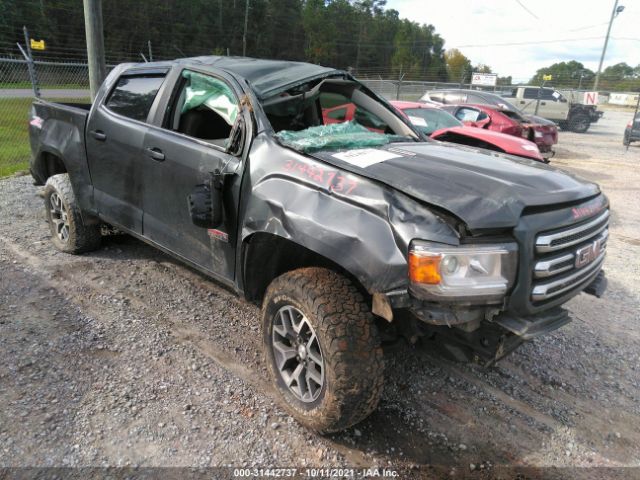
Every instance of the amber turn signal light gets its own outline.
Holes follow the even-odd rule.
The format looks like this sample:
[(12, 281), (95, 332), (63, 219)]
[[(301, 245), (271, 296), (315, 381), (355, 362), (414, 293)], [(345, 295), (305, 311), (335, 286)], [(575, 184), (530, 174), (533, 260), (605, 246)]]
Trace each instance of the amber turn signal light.
[(430, 284), (435, 285), (441, 283), (441, 277), (439, 271), (439, 267), (442, 257), (441, 255), (426, 255), (411, 251), (409, 254), (408, 264), (409, 268), (409, 278), (413, 283)]

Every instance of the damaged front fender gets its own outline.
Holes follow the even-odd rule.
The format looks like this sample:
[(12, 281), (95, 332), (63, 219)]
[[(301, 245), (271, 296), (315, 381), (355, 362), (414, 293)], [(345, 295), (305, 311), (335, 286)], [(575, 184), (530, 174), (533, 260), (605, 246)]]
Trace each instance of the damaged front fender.
[(271, 234), (292, 241), (338, 265), (356, 278), (369, 293), (386, 292), (407, 287), (406, 257), (409, 243), (413, 238), (422, 238), (437, 242), (455, 245), (459, 243), (453, 228), (427, 208), (409, 197), (367, 178), (337, 168), (321, 161), (307, 157), (277, 144), (266, 135), (260, 135), (254, 141), (250, 157), (248, 186), (251, 190), (244, 214), (244, 221), (241, 234), (243, 242), (252, 235), (259, 232)]

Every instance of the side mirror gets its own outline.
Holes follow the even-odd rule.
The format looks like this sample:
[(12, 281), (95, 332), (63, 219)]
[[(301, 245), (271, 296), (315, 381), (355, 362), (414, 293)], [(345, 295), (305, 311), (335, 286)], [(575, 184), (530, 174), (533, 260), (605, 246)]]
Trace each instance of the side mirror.
[(195, 186), (194, 190), (188, 197), (188, 205), (192, 221), (196, 226), (204, 228), (216, 228), (221, 224), (223, 219), (222, 198), (223, 176), (218, 169), (211, 176), (208, 182)]

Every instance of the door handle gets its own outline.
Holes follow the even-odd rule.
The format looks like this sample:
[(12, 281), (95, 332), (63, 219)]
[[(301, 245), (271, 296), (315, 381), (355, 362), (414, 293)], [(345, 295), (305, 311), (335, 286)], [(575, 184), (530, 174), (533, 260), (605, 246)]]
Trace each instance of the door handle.
[(521, 99), (520, 104), (524, 104), (526, 102), (522, 100)]
[(90, 133), (96, 140), (101, 141), (105, 141), (107, 137), (106, 138), (106, 134), (103, 131), (99, 130), (92, 130), (94, 131), (90, 131)]
[(546, 105), (546, 102), (542, 101), (541, 104), (542, 105)]
[(163, 152), (159, 149), (154, 147), (150, 147), (146, 148), (146, 150), (147, 154), (154, 160), (159, 161), (163, 161), (165, 160), (165, 156)]

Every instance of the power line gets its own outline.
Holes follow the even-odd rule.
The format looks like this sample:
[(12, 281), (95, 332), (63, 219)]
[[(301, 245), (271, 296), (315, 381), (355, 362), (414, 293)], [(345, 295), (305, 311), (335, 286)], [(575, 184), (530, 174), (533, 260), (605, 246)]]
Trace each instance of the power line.
[(530, 10), (519, 0), (515, 0), (523, 9), (533, 17), (538, 20), (539, 20), (539, 17), (538, 17)]

